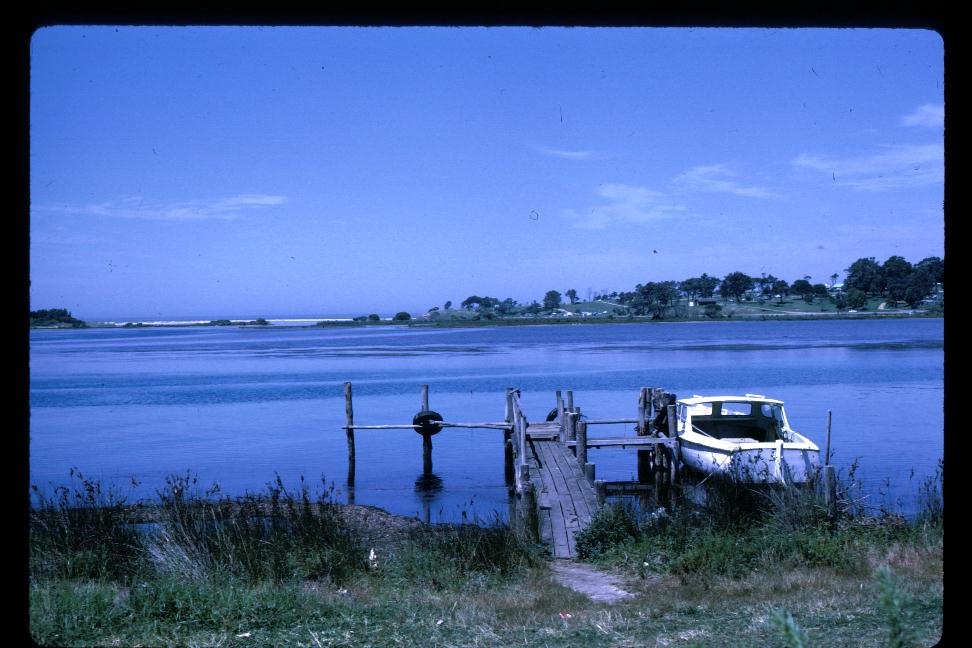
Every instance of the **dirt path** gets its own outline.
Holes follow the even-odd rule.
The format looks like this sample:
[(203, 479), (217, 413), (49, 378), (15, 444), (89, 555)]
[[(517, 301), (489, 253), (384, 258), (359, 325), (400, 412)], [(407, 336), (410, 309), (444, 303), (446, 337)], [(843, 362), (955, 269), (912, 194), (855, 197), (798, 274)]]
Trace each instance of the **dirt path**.
[(556, 560), (551, 563), (551, 570), (555, 580), (560, 584), (588, 596), (594, 602), (615, 603), (636, 596), (620, 587), (623, 583), (619, 577), (599, 571), (587, 565), (571, 561), (561, 560)]

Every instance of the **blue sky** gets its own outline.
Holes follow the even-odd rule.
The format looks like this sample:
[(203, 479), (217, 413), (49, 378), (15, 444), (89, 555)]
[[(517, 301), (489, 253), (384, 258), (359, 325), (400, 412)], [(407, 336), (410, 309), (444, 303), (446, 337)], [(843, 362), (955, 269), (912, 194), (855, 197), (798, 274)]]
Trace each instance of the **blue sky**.
[(424, 311), (475, 294), (528, 302), (551, 290), (629, 290), (639, 283), (736, 272), (827, 282), (860, 257), (944, 258), (944, 48), (937, 32), (911, 29), (839, 29), (412, 27), (207, 27), (67, 26), (41, 28), (31, 41), (30, 172), (30, 308), (66, 307), (83, 319), (210, 317), (287, 317)]

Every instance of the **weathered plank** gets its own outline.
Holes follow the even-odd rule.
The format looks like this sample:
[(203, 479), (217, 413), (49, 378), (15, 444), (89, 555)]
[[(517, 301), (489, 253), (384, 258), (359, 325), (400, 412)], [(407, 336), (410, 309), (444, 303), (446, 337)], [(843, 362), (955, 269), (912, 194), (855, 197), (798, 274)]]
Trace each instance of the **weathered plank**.
[(543, 535), (550, 538), (554, 556), (560, 558), (576, 558), (576, 544), (575, 535), (589, 524), (592, 516), (598, 505), (595, 492), (578, 464), (565, 445), (553, 440), (547, 441), (531, 439), (531, 465), (539, 476), (543, 491), (542, 501), (549, 506), (549, 534), (546, 528)]

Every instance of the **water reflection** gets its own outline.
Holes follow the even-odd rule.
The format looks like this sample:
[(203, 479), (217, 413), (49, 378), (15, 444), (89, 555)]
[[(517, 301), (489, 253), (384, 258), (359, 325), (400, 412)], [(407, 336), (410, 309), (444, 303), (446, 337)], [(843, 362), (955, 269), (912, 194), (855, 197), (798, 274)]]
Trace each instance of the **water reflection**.
[(439, 476), (429, 471), (424, 471), (415, 479), (414, 489), (422, 505), (423, 516), (423, 520), (426, 524), (430, 524), (430, 513), (432, 505), (439, 496), (443, 489), (443, 481)]

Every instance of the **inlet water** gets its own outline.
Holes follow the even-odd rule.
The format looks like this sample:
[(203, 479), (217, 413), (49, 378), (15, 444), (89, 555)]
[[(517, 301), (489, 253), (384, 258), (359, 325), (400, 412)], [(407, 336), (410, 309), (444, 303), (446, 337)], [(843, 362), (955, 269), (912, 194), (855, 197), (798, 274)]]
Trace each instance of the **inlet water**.
[[(30, 335), (30, 482), (45, 490), (67, 482), (70, 468), (125, 489), (134, 475), (141, 485), (128, 491), (132, 498), (153, 497), (168, 475), (192, 473), (202, 486), (218, 483), (223, 494), (258, 493), (279, 474), (287, 485), (301, 477), (335, 486), (338, 499), (344, 498), (347, 467), (343, 383), (353, 382), (356, 424), (409, 423), (419, 409), (421, 384), (430, 385), (430, 405), (448, 421), (501, 421), (506, 387), (519, 387), (528, 417), (541, 421), (554, 406), (554, 390), (573, 390), (575, 402), (589, 418), (635, 417), (640, 386), (658, 386), (682, 395), (757, 393), (784, 400), (792, 426), (824, 447), (827, 411), (833, 411), (832, 445), (835, 463), (844, 473), (856, 460), (871, 503), (909, 511), (921, 480), (933, 474), (944, 455), (944, 328), (942, 319), (856, 320), (553, 325), (543, 326), (426, 329), (391, 326), (342, 328), (220, 327), (60, 330), (33, 330)], [(439, 520), (506, 518), (507, 507), (501, 430), (445, 429), (433, 438), (433, 476), (423, 475), (421, 437), (410, 430), (356, 432), (356, 502)], [(600, 479), (633, 479), (637, 473), (634, 452), (601, 448), (590, 453)], [(632, 425), (591, 427), (592, 437), (633, 434)]]

